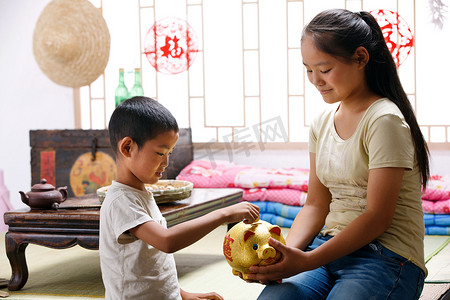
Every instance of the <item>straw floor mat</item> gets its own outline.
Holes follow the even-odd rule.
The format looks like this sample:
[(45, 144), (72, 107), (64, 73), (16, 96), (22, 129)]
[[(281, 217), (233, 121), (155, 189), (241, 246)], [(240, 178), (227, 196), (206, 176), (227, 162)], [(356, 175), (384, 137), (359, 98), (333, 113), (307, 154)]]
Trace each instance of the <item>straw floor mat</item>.
[[(79, 299), (103, 299), (104, 291), (101, 276), (98, 251), (87, 250), (78, 246), (62, 250), (53, 249), (29, 244), (25, 252), (29, 271), (29, 278), (23, 289), (19, 291), (10, 291), (8, 299)], [(231, 269), (223, 257), (222, 250), (222, 242), (227, 230), (226, 226), (221, 226), (193, 245), (175, 254), (180, 284), (183, 289), (193, 292), (205, 292), (214, 291), (222, 295), (225, 299), (234, 300), (247, 300), (256, 299), (263, 288), (261, 284), (247, 283), (232, 274)], [(450, 237), (426, 236), (425, 256), (429, 273), (421, 300), (436, 300), (450, 288)], [(11, 274), (9, 263), (4, 250), (4, 233), (0, 233), (0, 278), (10, 279)], [(283, 228), (283, 236), (287, 235), (289, 229)], [(6, 288), (2, 288), (0, 291), (8, 292)]]

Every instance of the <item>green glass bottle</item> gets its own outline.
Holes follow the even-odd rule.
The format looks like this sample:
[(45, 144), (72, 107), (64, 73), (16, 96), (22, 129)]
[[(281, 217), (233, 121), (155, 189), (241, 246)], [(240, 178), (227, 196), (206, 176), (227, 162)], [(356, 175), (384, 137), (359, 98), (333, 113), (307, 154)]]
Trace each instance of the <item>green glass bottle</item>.
[(141, 72), (140, 68), (136, 68), (135, 71), (135, 82), (128, 95), (130, 99), (131, 98), (135, 96), (142, 96), (144, 95), (144, 91), (141, 84)]
[(116, 107), (122, 102), (128, 98), (128, 90), (124, 82), (124, 70), (125, 69), (121, 68), (119, 70), (119, 84), (116, 89), (115, 92), (115, 107)]

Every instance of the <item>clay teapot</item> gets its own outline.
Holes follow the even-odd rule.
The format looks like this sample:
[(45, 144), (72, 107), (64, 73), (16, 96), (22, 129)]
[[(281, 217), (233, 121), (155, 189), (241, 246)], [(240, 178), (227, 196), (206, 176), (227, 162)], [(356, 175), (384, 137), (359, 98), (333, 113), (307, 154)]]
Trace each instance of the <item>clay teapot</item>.
[(67, 186), (56, 188), (52, 185), (47, 183), (47, 181), (44, 177), (40, 182), (41, 183), (33, 185), (30, 191), (25, 194), (24, 192), (20, 191), (22, 202), (28, 205), (33, 209), (57, 209), (60, 203), (66, 200), (68, 195)]

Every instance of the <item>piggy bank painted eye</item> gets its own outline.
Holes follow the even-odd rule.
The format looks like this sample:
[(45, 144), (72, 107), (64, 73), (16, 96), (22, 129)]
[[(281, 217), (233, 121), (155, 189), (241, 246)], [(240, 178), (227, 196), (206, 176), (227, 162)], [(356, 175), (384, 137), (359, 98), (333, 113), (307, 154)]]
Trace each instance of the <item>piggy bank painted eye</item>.
[(224, 239), (223, 246), (223, 253), (228, 263), (232, 268), (233, 274), (238, 276), (242, 275), (243, 279), (247, 280), (250, 273), (249, 267), (257, 265), (262, 266), (276, 263), (281, 258), (281, 254), (268, 243), (269, 239), (273, 238), (284, 244), (285, 242), (279, 226), (274, 225), (262, 220), (249, 224), (240, 222), (232, 227), (227, 233)]

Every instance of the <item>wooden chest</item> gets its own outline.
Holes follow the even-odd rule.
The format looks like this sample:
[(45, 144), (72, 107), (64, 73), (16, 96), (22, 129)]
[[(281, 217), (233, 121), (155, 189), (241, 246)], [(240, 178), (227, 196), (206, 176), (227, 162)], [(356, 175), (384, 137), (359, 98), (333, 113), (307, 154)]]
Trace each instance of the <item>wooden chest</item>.
[[(31, 130), (30, 133), (32, 185), (40, 182), (41, 178), (45, 178), (47, 182), (57, 187), (68, 186), (69, 196), (79, 196), (91, 193), (95, 193), (98, 188), (111, 184), (116, 175), (116, 168), (114, 155), (109, 142), (109, 135), (107, 130)], [(180, 129), (180, 137), (175, 149), (170, 158), (170, 164), (162, 176), (166, 179), (174, 179), (182, 169), (193, 160), (193, 149), (190, 129)]]

